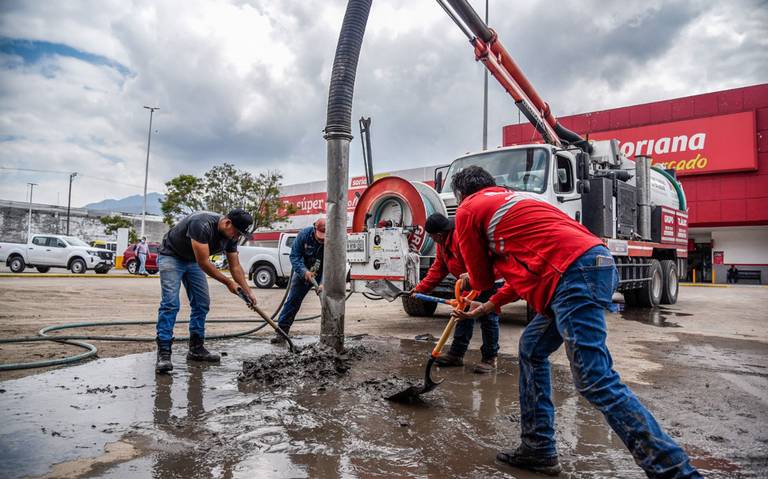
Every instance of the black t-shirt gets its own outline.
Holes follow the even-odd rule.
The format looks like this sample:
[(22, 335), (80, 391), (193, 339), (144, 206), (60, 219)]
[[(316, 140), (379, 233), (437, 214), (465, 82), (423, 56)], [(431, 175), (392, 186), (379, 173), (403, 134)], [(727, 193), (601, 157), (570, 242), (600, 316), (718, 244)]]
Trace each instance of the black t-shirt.
[(159, 254), (173, 256), (188, 261), (195, 261), (191, 240), (193, 239), (199, 242), (208, 244), (211, 256), (222, 252), (237, 252), (237, 242), (226, 238), (218, 231), (218, 223), (222, 216), (218, 214), (209, 212), (197, 212), (186, 217), (168, 231), (163, 238), (161, 247), (159, 249)]

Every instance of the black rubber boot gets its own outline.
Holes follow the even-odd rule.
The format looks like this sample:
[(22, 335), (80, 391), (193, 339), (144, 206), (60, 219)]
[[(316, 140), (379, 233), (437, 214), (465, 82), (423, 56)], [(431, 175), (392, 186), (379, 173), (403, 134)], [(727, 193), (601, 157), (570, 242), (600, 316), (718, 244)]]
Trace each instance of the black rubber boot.
[(157, 350), (156, 371), (158, 373), (166, 373), (173, 370), (173, 365), (171, 360), (172, 344), (173, 340), (167, 341), (163, 341), (156, 337)]
[(204, 338), (196, 334), (191, 334), (189, 341), (189, 350), (187, 356), (188, 361), (216, 362), (220, 362), (220, 356), (217, 354), (209, 352), (204, 345)]
[(562, 471), (557, 456), (540, 456), (536, 455), (522, 444), (517, 449), (500, 451), (497, 455), (497, 460), (517, 468), (552, 476), (556, 476)]

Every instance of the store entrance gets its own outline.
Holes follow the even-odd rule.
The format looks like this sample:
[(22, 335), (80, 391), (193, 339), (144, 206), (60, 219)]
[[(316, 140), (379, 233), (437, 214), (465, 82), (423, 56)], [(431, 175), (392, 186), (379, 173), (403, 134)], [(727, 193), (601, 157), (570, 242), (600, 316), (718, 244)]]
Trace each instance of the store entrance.
[(710, 240), (704, 243), (694, 242), (694, 251), (689, 251), (688, 262), (688, 272), (686, 280), (689, 282), (695, 282), (699, 283), (712, 281), (712, 244)]

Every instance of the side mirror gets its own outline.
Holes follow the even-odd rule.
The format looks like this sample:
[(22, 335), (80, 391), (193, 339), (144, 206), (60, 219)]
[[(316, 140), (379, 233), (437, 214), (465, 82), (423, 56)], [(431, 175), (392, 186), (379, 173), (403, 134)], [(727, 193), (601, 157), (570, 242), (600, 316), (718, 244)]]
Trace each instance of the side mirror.
[(577, 179), (582, 180), (587, 180), (589, 177), (589, 169), (590, 159), (589, 155), (585, 152), (579, 152), (576, 157), (576, 173)]
[(435, 181), (435, 190), (439, 193), (441, 193), (443, 184), (443, 173), (442, 171), (438, 171), (436, 172)]
[(580, 194), (588, 194), (590, 191), (590, 185), (589, 181), (581, 180), (577, 182), (577, 192)]

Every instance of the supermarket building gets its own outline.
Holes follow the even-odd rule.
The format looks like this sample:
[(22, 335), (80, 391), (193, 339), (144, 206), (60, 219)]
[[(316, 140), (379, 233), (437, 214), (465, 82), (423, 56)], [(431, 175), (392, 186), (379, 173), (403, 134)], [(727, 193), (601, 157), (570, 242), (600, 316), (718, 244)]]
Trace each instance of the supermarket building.
[[(637, 154), (650, 155), (654, 163), (675, 170), (686, 192), (689, 215), (689, 269), (696, 271), (697, 281), (725, 283), (727, 270), (732, 264), (741, 271), (759, 272), (762, 285), (768, 283), (768, 83), (753, 86), (681, 98), (563, 117), (558, 119), (568, 128), (592, 139), (618, 138), (623, 152), (631, 157)], [(310, 224), (325, 211), (325, 181), (283, 186), (281, 190), (282, 198), (299, 209), (282, 228), (287, 231), (295, 231)], [(502, 146), (535, 142), (538, 138), (531, 125), (525, 123), (503, 127)], [(395, 171), (376, 176), (400, 176), (413, 181), (433, 183), (434, 169), (442, 165)], [(349, 183), (348, 214), (350, 218), (359, 197), (366, 187), (365, 177), (352, 177)], [(261, 232), (254, 235), (256, 243), (269, 244), (276, 242), (279, 232)]]

